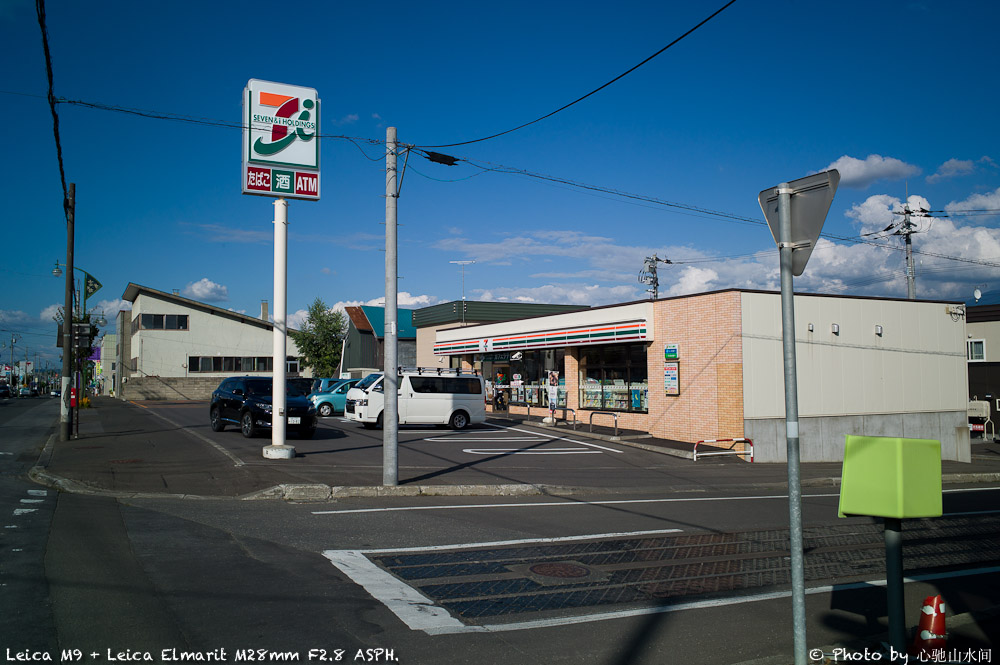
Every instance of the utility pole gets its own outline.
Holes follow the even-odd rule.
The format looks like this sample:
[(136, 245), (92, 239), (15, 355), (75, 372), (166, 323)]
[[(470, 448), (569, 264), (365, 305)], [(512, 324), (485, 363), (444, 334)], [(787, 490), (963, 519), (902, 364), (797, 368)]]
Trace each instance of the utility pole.
[(643, 269), (640, 271), (638, 281), (651, 287), (646, 292), (651, 294), (651, 299), (655, 301), (658, 297), (658, 286), (657, 263), (672, 264), (669, 259), (661, 259), (655, 253), (653, 256), (645, 258)]
[(465, 292), (465, 267), (475, 263), (475, 260), (459, 260), (455, 261), (451, 261), (448, 263), (460, 265), (462, 270), (462, 326), (465, 326), (466, 303)]
[(72, 436), (72, 412), (70, 406), (70, 386), (72, 378), (72, 356), (74, 352), (73, 335), (73, 295), (75, 192), (75, 183), (70, 183), (67, 198), (65, 202), (67, 225), (67, 245), (65, 295), (63, 315), (63, 349), (60, 403), (60, 441), (69, 441)]
[(916, 299), (915, 278), (915, 270), (913, 260), (911, 235), (915, 232), (915, 225), (910, 220), (911, 213), (908, 200), (904, 207), (904, 217), (903, 226), (899, 233), (904, 236), (907, 269), (906, 273), (907, 281), (907, 298), (911, 300)]
[(397, 131), (395, 127), (388, 127), (386, 142), (386, 184), (385, 193), (386, 203), (385, 216), (386, 238), (385, 276), (384, 374), (383, 379), (384, 398), (383, 421), (383, 486), (398, 486), (398, 392), (397, 353), (397, 272), (398, 268), (397, 245), (397, 202), (399, 194), (397, 183)]

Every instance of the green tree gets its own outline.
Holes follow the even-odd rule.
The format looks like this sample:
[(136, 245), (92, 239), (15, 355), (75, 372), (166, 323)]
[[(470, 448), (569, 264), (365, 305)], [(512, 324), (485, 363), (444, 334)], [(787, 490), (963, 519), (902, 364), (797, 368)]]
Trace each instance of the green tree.
[(335, 377), (340, 363), (343, 339), (346, 333), (347, 323), (343, 312), (332, 310), (318, 297), (308, 308), (306, 321), (300, 330), (288, 332), (298, 347), (300, 362), (303, 366), (311, 368), (315, 377)]

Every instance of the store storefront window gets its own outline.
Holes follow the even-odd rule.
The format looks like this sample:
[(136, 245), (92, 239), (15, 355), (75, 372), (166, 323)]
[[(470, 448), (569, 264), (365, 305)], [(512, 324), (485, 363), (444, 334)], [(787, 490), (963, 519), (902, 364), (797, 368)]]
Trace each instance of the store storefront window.
[(584, 409), (643, 412), (648, 412), (648, 381), (645, 344), (625, 344), (619, 345), (584, 347), (580, 349), (580, 407)]
[(565, 377), (563, 376), (565, 349), (547, 349), (545, 350), (526, 350), (521, 352), (488, 354), (484, 355), (482, 365), (485, 376), (490, 378), (504, 392), (505, 400), (512, 405), (548, 407), (548, 371), (560, 372), (557, 406), (566, 407)]

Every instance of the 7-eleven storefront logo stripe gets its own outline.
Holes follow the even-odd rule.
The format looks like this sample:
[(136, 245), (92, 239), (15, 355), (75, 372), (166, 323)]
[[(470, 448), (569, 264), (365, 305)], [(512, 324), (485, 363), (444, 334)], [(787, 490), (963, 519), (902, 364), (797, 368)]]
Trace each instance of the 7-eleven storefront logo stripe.
[(618, 343), (648, 340), (647, 326), (645, 321), (638, 321), (619, 324), (608, 324), (582, 328), (578, 327), (567, 329), (480, 339), (438, 343), (434, 345), (434, 354), (439, 355), (454, 355), (495, 351), (502, 351)]

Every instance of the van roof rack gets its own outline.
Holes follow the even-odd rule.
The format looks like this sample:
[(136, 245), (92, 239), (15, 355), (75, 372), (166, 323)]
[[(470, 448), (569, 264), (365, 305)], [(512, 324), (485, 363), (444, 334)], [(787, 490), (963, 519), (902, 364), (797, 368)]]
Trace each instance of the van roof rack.
[(422, 375), (453, 376), (460, 376), (464, 374), (475, 376), (479, 375), (479, 370), (475, 369), (469, 370), (463, 370), (462, 368), (428, 367), (420, 367), (412, 366), (408, 367), (402, 366), (398, 366), (398, 374), (406, 373)]

